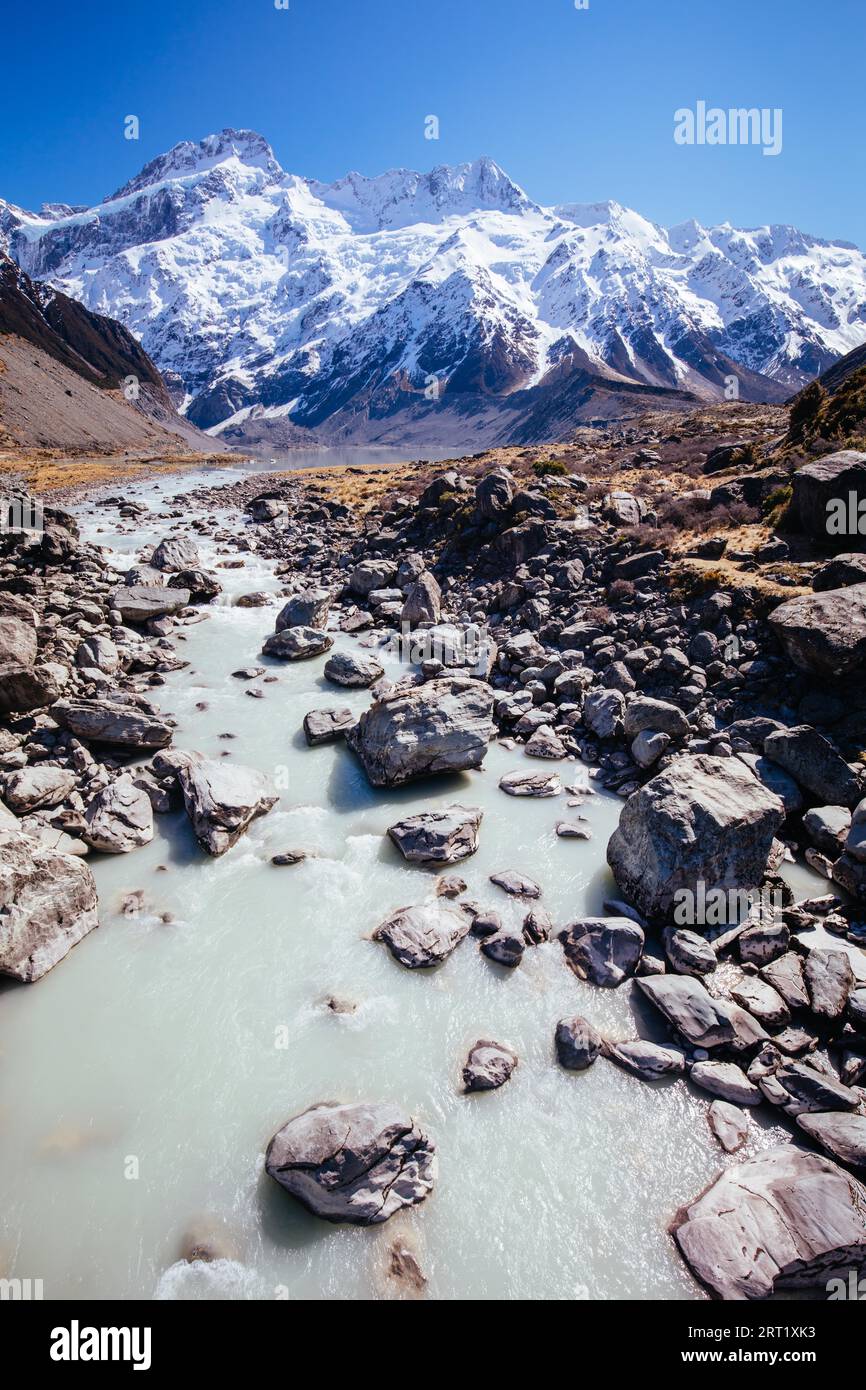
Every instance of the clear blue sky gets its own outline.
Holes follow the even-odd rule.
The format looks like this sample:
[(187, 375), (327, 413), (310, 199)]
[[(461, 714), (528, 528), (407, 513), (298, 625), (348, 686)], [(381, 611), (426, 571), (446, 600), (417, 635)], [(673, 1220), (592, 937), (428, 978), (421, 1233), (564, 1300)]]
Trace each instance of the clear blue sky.
[[(618, 200), (666, 225), (694, 216), (705, 223), (728, 219), (741, 226), (786, 221), (819, 235), (849, 239), (866, 248), (863, 64), (866, 29), (865, 0), (590, 0), (589, 11), (576, 11), (573, 0), (289, 0), (289, 10), (277, 10), (272, 0), (113, 0), (109, 3), (32, 0), (7, 9), (0, 55), (0, 196), (30, 208), (48, 200), (92, 203), (122, 184), (148, 160), (177, 142), (230, 126), (256, 128), (269, 139), (285, 169), (331, 181), (353, 168), (370, 175), (398, 165), (423, 169), (489, 154), (538, 202)], [(679, 147), (673, 141), (673, 112), (700, 99), (721, 107), (782, 107), (785, 148), (775, 159), (752, 147)], [(434, 113), (441, 121), (439, 142), (424, 140), (424, 117)], [(140, 141), (123, 139), (123, 117), (140, 117)]]

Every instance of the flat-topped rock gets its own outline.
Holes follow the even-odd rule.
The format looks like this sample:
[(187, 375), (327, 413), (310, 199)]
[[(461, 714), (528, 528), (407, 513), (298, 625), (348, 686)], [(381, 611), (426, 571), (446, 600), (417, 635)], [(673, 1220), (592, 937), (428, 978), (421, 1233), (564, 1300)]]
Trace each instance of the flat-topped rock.
[(331, 655), (325, 664), (323, 673), (326, 679), (346, 688), (365, 688), (370, 686), (384, 674), (384, 669), (380, 662), (374, 657), (351, 651), (340, 651)]
[(470, 930), (471, 920), (467, 914), (439, 899), (434, 902), (402, 908), (391, 914), (373, 933), (373, 939), (384, 942), (396, 960), (408, 969), (429, 968), (445, 960)]
[(500, 789), (510, 796), (521, 797), (555, 797), (561, 794), (562, 786), (559, 776), (556, 772), (511, 772), (503, 776), (499, 782)]
[(328, 650), (333, 646), (333, 638), (326, 632), (306, 626), (284, 628), (268, 637), (262, 648), (263, 654), (286, 660), (302, 660), (311, 658)]
[(125, 585), (115, 590), (111, 597), (111, 606), (120, 613), (124, 623), (140, 625), (154, 619), (174, 615), (190, 604), (190, 590), (165, 586)]
[(277, 616), (275, 623), (276, 632), (295, 627), (311, 627), (315, 629), (324, 629), (327, 625), (332, 599), (330, 591), (323, 588), (305, 589), (289, 598)]
[(672, 1229), (680, 1251), (698, 1280), (722, 1300), (762, 1299), (785, 1289), (818, 1289), (825, 1292), (830, 1277), (848, 1277), (849, 1270), (863, 1271), (866, 1266), (866, 1188), (829, 1159), (784, 1144), (726, 1169), (707, 1190), (678, 1214)]
[(866, 1169), (866, 1115), (840, 1112), (802, 1114), (797, 1117), (797, 1123), (805, 1133), (835, 1158), (852, 1167), (859, 1169)]
[(61, 700), (53, 707), (52, 714), (60, 726), (79, 737), (91, 742), (119, 747), (147, 750), (166, 748), (172, 739), (175, 723), (164, 716), (143, 710), (132, 704), (126, 704), (107, 699), (80, 699)]
[(6, 777), (4, 792), (6, 802), (10, 810), (20, 815), (44, 808), (52, 808), (60, 804), (77, 785), (77, 775), (68, 769), (43, 765), (24, 767)]
[(347, 707), (320, 709), (310, 711), (304, 716), (303, 727), (308, 746), (316, 746), (341, 739), (355, 723), (356, 717), (353, 711)]
[(435, 1146), (413, 1118), (397, 1105), (376, 1103), (343, 1104), (331, 1100), (313, 1106), (288, 1121), (270, 1140), (264, 1164), (269, 1175), (317, 1216), (331, 1222), (365, 1226), (382, 1223), (402, 1209), (418, 1204), (430, 1194), (436, 1175)]
[(728, 1005), (723, 1001), (714, 999), (700, 982), (692, 976), (678, 975), (638, 977), (636, 981), (638, 987), (664, 1016), (672, 1027), (695, 1047), (710, 1048), (733, 1043), (738, 1035)]
[(605, 1057), (641, 1080), (652, 1081), (681, 1075), (686, 1067), (683, 1052), (675, 1048), (662, 1046), (642, 1039), (634, 1039), (616, 1043), (607, 1042), (604, 1047)]
[(794, 472), (792, 504), (797, 513), (801, 529), (830, 549), (866, 549), (860, 530), (852, 534), (850, 525), (852, 501), (855, 521), (859, 520), (858, 508), (866, 502), (866, 453), (850, 448), (821, 457), (801, 466)]
[(710, 1105), (707, 1118), (710, 1129), (726, 1153), (736, 1152), (742, 1147), (748, 1137), (749, 1123), (747, 1115), (738, 1107), (724, 1100), (716, 1099)]
[(388, 828), (388, 835), (407, 861), (421, 863), (454, 863), (476, 852), (478, 844), (478, 832), (483, 814), (482, 810), (454, 805), (408, 817)]

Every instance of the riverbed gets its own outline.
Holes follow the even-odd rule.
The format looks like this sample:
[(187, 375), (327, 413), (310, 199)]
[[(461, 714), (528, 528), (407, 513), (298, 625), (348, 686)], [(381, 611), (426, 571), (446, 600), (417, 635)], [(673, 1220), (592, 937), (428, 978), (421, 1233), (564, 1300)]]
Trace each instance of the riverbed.
[[(590, 841), (557, 839), (554, 824), (568, 814), (565, 799), (515, 800), (498, 790), (502, 773), (532, 767), (521, 750), (492, 745), (482, 771), (376, 792), (343, 744), (308, 749), (301, 733), (302, 716), (317, 705), (367, 706), (369, 693), (340, 691), (322, 679), (323, 660), (268, 665), (269, 681), (242, 682), (231, 672), (256, 663), (277, 610), (232, 606), (238, 593), (281, 589), (271, 563), (246, 553), (242, 569), (215, 568), (235, 553), (202, 540), (203, 563), (225, 586), (202, 622), (176, 630), (177, 653), (190, 664), (153, 693), (158, 705), (177, 719), (175, 745), (259, 768), (277, 780), (281, 802), (221, 859), (212, 861), (198, 848), (183, 813), (157, 817), (154, 842), (126, 856), (90, 856), (100, 895), (100, 926), (40, 983), (0, 990), (0, 1274), (42, 1280), (45, 1298), (148, 1298), (363, 1299), (404, 1295), (387, 1270), (394, 1239), (414, 1250), (432, 1299), (695, 1299), (704, 1297), (677, 1254), (667, 1228), (680, 1205), (700, 1192), (725, 1164), (790, 1136), (772, 1117), (753, 1117), (748, 1147), (732, 1160), (725, 1157), (705, 1122), (709, 1100), (683, 1080), (646, 1084), (601, 1059), (586, 1073), (566, 1073), (554, 1061), (553, 1034), (558, 1019), (581, 1013), (610, 1038), (664, 1036), (632, 987), (608, 992), (583, 984), (567, 969), (557, 940), (527, 950), (521, 967), (508, 972), (485, 959), (471, 936), (435, 971), (406, 971), (369, 934), (390, 911), (434, 894), (435, 874), (404, 863), (384, 832), (398, 817), (455, 800), (484, 809), (479, 852), (452, 869), (468, 881), (468, 896), (515, 920), (521, 911), (487, 877), (506, 867), (528, 874), (544, 887), (542, 903), (558, 926), (601, 909), (613, 889), (604, 854), (622, 802), (599, 789), (579, 809), (594, 833)], [(322, 1099), (397, 1101), (417, 1117), (439, 1147), (439, 1178), (430, 1200), (379, 1228), (333, 1227), (310, 1215), (263, 1174), (264, 1146), (286, 1118)], [(176, 525), (162, 514), (174, 497), (214, 474), (132, 484), (123, 491), (152, 509), (132, 533), (118, 526), (116, 511), (79, 507), (82, 529), (124, 568)], [(517, 1049), (520, 1065), (502, 1091), (462, 1095), (459, 1072), (471, 1043), (494, 1038)], [(205, 1232), (219, 1257), (211, 1263), (181, 1261), (185, 1238)], [(293, 867), (272, 867), (271, 855), (300, 847), (311, 856)], [(587, 768), (557, 763), (563, 782), (586, 781)]]

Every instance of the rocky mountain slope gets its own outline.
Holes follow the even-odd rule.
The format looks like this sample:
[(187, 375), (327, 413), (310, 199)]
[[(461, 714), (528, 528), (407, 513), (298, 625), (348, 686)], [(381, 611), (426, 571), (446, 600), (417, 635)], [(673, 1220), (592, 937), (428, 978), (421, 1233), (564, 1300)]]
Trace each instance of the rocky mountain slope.
[(183, 141), (94, 208), (50, 204), (35, 214), (0, 201), (0, 234), (22, 269), (130, 328), (167, 378), (183, 413), (195, 424), (239, 443), (249, 438), (291, 443), (302, 430), (328, 439), (512, 441), (562, 438), (564, 425), (720, 399), (732, 375), (744, 400), (780, 401), (866, 339), (866, 259), (854, 245), (824, 242), (784, 225), (747, 231), (688, 223), (668, 230), (615, 203), (539, 206), (489, 158), (424, 174), (399, 169), (373, 178), (354, 173), (330, 185), (282, 171), (267, 142), (254, 132), (226, 130), (196, 143)]
[(214, 444), (176, 413), (170, 394), (156, 367), (131, 332), (110, 318), (90, 312), (83, 305), (43, 283), (33, 281), (15, 262), (0, 252), (0, 439), (6, 447), (114, 450), (133, 448), (179, 451), (195, 446), (213, 449)]

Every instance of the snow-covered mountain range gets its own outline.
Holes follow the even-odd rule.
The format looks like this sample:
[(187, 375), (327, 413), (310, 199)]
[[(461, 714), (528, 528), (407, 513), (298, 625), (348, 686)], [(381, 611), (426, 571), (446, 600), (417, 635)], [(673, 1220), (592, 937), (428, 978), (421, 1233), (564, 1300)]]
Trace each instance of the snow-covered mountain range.
[(227, 129), (198, 143), (181, 142), (95, 208), (50, 204), (33, 214), (0, 200), (0, 240), (25, 271), (128, 327), (159, 366), (191, 422), (231, 439), (289, 440), (313, 429), (321, 438), (392, 441), (403, 438), (494, 440), (555, 438), (570, 420), (599, 418), (657, 404), (721, 398), (732, 375), (742, 398), (780, 400), (866, 339), (866, 257), (849, 243), (823, 241), (783, 225), (744, 230), (689, 222), (667, 230), (614, 202), (540, 207), (489, 158), (424, 174), (398, 169), (373, 178), (354, 173), (331, 185), (284, 172), (263, 136)]

